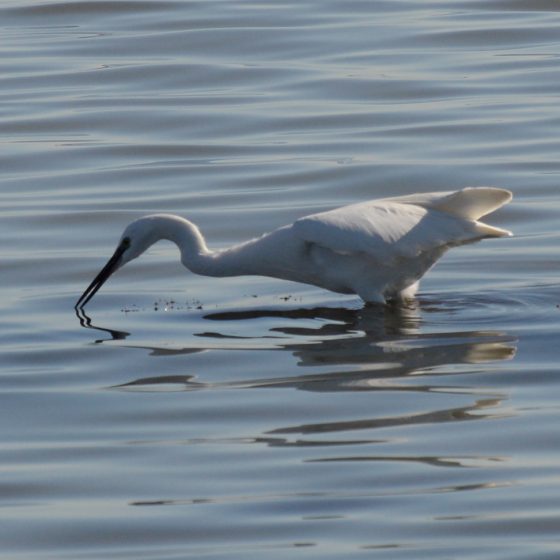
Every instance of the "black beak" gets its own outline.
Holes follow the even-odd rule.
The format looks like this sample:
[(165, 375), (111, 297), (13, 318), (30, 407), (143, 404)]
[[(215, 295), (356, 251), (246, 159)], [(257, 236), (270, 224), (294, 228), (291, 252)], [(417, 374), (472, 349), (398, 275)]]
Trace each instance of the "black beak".
[(107, 263), (86, 289), (75, 305), (75, 309), (82, 309), (118, 267), (119, 260), (129, 245), (121, 243)]

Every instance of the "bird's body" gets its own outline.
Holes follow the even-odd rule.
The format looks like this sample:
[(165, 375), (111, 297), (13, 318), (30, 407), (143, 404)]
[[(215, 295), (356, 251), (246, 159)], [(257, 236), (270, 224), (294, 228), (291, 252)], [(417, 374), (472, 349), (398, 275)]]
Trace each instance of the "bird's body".
[(138, 219), (127, 227), (113, 257), (84, 293), (76, 305), (80, 308), (94, 295), (111, 273), (142, 253), (154, 243), (162, 239), (170, 240), (180, 248), (182, 265), (198, 274), (220, 277), (246, 275), (260, 275), (315, 285), (338, 293), (357, 294), (366, 302), (384, 303), (389, 299), (404, 299), (414, 296), (420, 279), (450, 247), (477, 241), (484, 238), (510, 236), (511, 232), (479, 222), (478, 218), (495, 210), (511, 200), (511, 192), (489, 186), (442, 193), (428, 193), (363, 202), (308, 216), (252, 240), (218, 251), (209, 250), (199, 230), (192, 222), (175, 215), (157, 214)]

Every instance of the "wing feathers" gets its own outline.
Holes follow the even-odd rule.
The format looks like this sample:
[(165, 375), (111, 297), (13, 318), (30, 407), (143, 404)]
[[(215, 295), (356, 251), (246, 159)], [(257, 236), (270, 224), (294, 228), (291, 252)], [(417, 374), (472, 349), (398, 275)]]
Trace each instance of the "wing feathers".
[(470, 220), (477, 220), (481, 217), (491, 213), (512, 200), (512, 194), (509, 190), (493, 187), (468, 187), (456, 192), (430, 193), (386, 199), (397, 202), (422, 206), (422, 207), (435, 209), (458, 217)]
[(511, 193), (505, 190), (487, 187), (463, 189), (454, 193), (431, 193), (365, 202), (309, 216), (296, 221), (293, 226), (295, 233), (302, 239), (340, 253), (364, 253), (381, 263), (402, 257), (409, 258), (447, 246), (462, 244), (489, 236), (507, 236), (510, 232), (475, 221), (479, 217), (486, 214), (508, 202), (511, 198)]

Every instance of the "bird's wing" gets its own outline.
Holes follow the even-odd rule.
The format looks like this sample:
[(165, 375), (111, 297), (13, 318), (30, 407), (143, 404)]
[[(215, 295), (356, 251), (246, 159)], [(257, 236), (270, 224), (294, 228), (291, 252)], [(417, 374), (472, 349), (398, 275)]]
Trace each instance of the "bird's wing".
[(512, 200), (512, 194), (509, 190), (493, 187), (468, 187), (458, 191), (447, 192), (423, 193), (385, 199), (388, 202), (396, 202), (404, 204), (412, 204), (441, 211), (468, 220), (476, 220), (494, 211)]
[(468, 236), (472, 237), (473, 228), (469, 223), (444, 213), (428, 209), (412, 204), (403, 204), (385, 200), (361, 203), (330, 211), (309, 216), (296, 221), (293, 226), (296, 233), (301, 239), (343, 254), (364, 253), (376, 260), (386, 262), (398, 258), (412, 258), (442, 246), (465, 242)]

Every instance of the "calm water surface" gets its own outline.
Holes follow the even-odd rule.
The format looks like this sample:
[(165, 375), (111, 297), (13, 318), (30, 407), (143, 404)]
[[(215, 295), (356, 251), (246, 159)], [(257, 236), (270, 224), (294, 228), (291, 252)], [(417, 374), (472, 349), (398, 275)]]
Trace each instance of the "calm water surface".
[[(560, 5), (555, 0), (374, 1), (60, 1), (4, 0), (0, 6), (0, 323), (0, 556), (7, 559), (352, 558), (411, 559), (555, 559), (560, 557), (560, 347), (560, 234)], [(74, 314), (73, 303), (111, 253), (124, 225), (142, 214), (159, 211), (179, 212), (199, 224), (213, 248), (245, 239), (309, 213), (370, 198), (488, 184), (511, 188), (516, 200), (489, 220), (517, 235), (454, 250), (425, 279), (415, 306), (365, 310), (357, 299), (267, 278), (209, 279), (193, 276), (179, 266), (176, 248), (163, 242), (111, 279), (80, 318)]]

